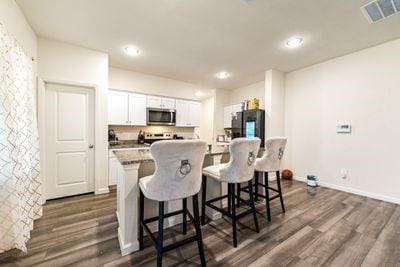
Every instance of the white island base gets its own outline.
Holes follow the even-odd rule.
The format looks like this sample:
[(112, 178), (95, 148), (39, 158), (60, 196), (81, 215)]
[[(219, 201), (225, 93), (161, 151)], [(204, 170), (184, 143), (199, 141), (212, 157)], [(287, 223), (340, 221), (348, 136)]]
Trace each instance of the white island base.
[[(137, 161), (128, 164), (122, 159), (120, 159), (118, 153), (115, 154), (119, 159), (117, 181), (117, 214), (119, 225), (118, 232), (118, 236), (121, 252), (123, 256), (139, 250), (138, 232), (139, 222), (139, 186), (138, 182), (140, 178), (154, 173), (154, 162), (148, 159), (139, 162)], [(227, 193), (227, 186), (211, 179), (207, 180), (207, 200)], [(206, 155), (204, 162), (204, 167), (227, 161), (228, 154), (214, 153), (210, 153)], [(158, 213), (158, 206), (157, 202), (145, 199), (145, 218), (156, 216)], [(166, 212), (171, 212), (182, 208), (182, 200), (169, 201), (166, 206)], [(182, 222), (182, 216), (175, 216), (167, 219), (164, 224), (166, 228), (173, 226)], [(215, 220), (221, 218), (221, 214), (207, 207), (206, 214), (211, 220)], [(157, 222), (155, 222), (148, 227), (154, 233), (157, 228)], [(187, 207), (191, 210), (191, 204)], [(221, 205), (225, 206), (226, 202)]]

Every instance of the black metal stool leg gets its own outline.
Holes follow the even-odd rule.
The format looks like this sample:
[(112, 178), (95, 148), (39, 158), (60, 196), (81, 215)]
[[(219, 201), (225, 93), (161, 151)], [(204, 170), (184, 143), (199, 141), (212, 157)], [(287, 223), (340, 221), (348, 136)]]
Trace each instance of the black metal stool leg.
[(261, 232), (259, 230), (259, 227), (256, 212), (254, 200), (252, 185), (252, 181), (250, 180), (248, 183), (249, 191), (250, 203), (253, 215), (254, 222), (256, 231), (257, 233)]
[(285, 208), (283, 198), (282, 190), (281, 188), (280, 173), (278, 170), (276, 173), (277, 183), (279, 194), (282, 210), (283, 213), (285, 213)]
[(268, 221), (271, 221), (271, 217), (270, 204), (269, 189), (268, 176), (268, 172), (264, 172), (264, 184), (266, 200), (266, 205)]
[(231, 204), (232, 212), (232, 223), (233, 241), (233, 245), (236, 249), (237, 245), (237, 235), (236, 218), (236, 213), (235, 196), (235, 184), (231, 183), (233, 184), (230, 184), (231, 188), (231, 192), (232, 198), (231, 196), (232, 206)]
[(186, 235), (187, 231), (187, 199), (185, 198), (183, 199), (182, 200), (182, 207), (183, 211), (182, 218), (182, 229), (183, 235)]
[(144, 219), (144, 196), (141, 190), (139, 188), (140, 193), (139, 202), (140, 202), (139, 207), (140, 210), (139, 215), (139, 250), (142, 250), (143, 248), (144, 241), (143, 238), (143, 228), (142, 224)]
[(227, 199), (228, 203), (227, 202), (228, 206), (228, 213), (231, 214), (232, 208), (231, 209), (232, 203), (232, 191), (231, 184), (228, 183), (228, 195)]
[(200, 257), (201, 262), (201, 266), (205, 267), (206, 265), (205, 257), (204, 253), (204, 249), (202, 239), (202, 234), (200, 224), (199, 212), (198, 203), (198, 196), (197, 194), (192, 197), (193, 203), (193, 211), (194, 221), (196, 233), (197, 241)]
[(205, 223), (205, 216), (206, 218), (205, 211), (206, 194), (207, 182), (207, 176), (203, 175), (202, 178), (202, 203), (201, 210), (202, 214), (201, 219), (201, 223), (204, 227)]
[(259, 176), (260, 172), (255, 172), (254, 178), (255, 196), (255, 201), (258, 201), (258, 188)]
[(237, 200), (237, 207), (240, 207), (240, 197), (241, 189), (241, 185), (239, 182), (237, 185), (237, 192), (236, 196)]
[(161, 267), (162, 265), (163, 244), (163, 230), (164, 212), (164, 202), (159, 202), (159, 209), (158, 228), (157, 247), (157, 267)]

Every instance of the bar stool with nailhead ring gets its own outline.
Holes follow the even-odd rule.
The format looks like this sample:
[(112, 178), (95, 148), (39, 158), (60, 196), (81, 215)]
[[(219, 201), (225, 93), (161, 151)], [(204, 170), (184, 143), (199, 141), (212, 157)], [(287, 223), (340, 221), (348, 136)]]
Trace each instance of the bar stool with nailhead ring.
[[(259, 138), (236, 138), (230, 144), (230, 161), (225, 164), (212, 165), (203, 169), (202, 202), (202, 225), (205, 225), (205, 207), (207, 206), (217, 211), (230, 218), (232, 223), (233, 241), (234, 247), (237, 247), (237, 235), (236, 224), (237, 220), (252, 213), (256, 232), (260, 232), (259, 231), (252, 189), (252, 181), (254, 174), (254, 168), (261, 141)], [(207, 177), (215, 178), (218, 181), (228, 183), (228, 194), (210, 200), (206, 200)], [(248, 182), (250, 190), (249, 191), (249, 201), (241, 199), (239, 195), (235, 195), (235, 187), (244, 182)], [(236, 199), (248, 205), (251, 209), (238, 214), (236, 212), (236, 208), (235, 201)], [(223, 209), (216, 206), (212, 203), (223, 199), (228, 197), (228, 210)]]
[[(139, 179), (140, 193), (140, 215), (139, 242), (140, 250), (143, 249), (143, 230), (145, 230), (157, 249), (157, 266), (162, 266), (162, 257), (164, 252), (171, 250), (191, 242), (197, 241), (202, 266), (206, 266), (202, 238), (198, 202), (198, 194), (201, 188), (201, 181), (202, 167), (207, 146), (206, 142), (198, 140), (182, 140), (178, 141), (160, 141), (155, 143), (150, 147), (150, 151), (154, 159), (156, 168), (153, 175)], [(193, 224), (195, 229), (196, 235), (184, 239), (169, 245), (163, 246), (164, 217), (165, 218), (180, 214), (183, 216), (183, 234), (186, 235), (186, 216), (188, 216)], [(144, 197), (159, 202), (159, 215), (155, 217), (146, 219), (144, 217)], [(167, 201), (178, 200), (182, 199), (182, 210), (172, 212), (164, 214), (164, 203)], [(153, 236), (147, 224), (158, 220), (158, 231), (157, 238)], [(192, 196), (193, 204), (193, 215), (187, 210), (187, 198)]]

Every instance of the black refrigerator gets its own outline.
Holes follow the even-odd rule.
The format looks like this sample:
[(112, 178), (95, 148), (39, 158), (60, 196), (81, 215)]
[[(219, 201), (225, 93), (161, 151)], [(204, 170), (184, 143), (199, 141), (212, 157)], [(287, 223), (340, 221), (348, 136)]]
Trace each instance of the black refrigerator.
[(261, 147), (264, 147), (265, 141), (265, 111), (260, 109), (253, 110), (247, 110), (239, 112), (233, 117), (232, 122), (232, 139), (242, 137), (259, 137), (261, 140)]

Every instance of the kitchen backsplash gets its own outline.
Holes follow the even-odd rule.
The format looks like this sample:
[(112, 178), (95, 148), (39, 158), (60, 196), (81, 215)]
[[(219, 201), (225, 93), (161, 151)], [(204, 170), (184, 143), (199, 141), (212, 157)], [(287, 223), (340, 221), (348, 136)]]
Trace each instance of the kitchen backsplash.
[(111, 125), (107, 127), (109, 130), (112, 129), (115, 131), (116, 135), (119, 140), (137, 140), (138, 134), (140, 130), (147, 132), (155, 133), (159, 133), (168, 132), (181, 136), (185, 139), (192, 138), (196, 137), (194, 128), (177, 127), (161, 126), (115, 126)]

